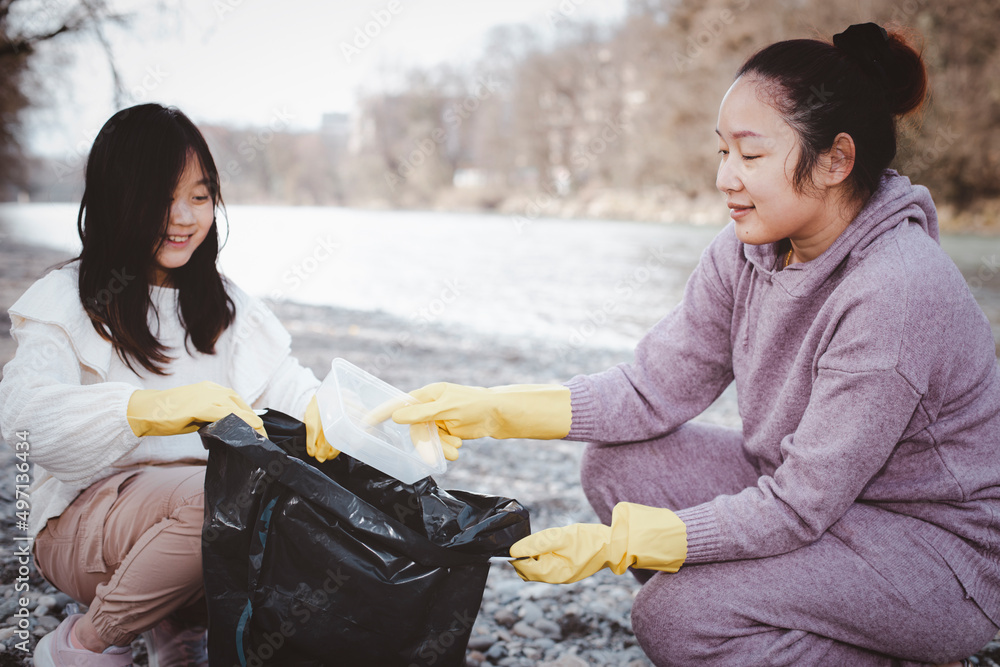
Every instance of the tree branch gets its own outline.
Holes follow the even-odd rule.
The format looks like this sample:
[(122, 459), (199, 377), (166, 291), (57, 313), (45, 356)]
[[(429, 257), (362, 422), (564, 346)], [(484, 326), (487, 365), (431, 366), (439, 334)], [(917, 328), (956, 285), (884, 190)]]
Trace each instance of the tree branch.
[(120, 108), (124, 106), (124, 98), (125, 88), (119, 71), (116, 65), (112, 48), (102, 28), (103, 21), (110, 20), (120, 22), (125, 19), (120, 15), (110, 15), (102, 17), (98, 14), (104, 3), (100, 0), (95, 3), (90, 0), (82, 0), (82, 4), (90, 17), (94, 33), (105, 52), (113, 81), (115, 107)]
[[(21, 35), (9, 37), (3, 34), (3, 41), (0, 45), (0, 57), (15, 55), (26, 52), (32, 52), (36, 44), (52, 39), (62, 34), (79, 31), (86, 25), (87, 19), (86, 15), (75, 15), (67, 18), (61, 26), (51, 31), (33, 35)], [(9, 5), (5, 10), (9, 9)]]

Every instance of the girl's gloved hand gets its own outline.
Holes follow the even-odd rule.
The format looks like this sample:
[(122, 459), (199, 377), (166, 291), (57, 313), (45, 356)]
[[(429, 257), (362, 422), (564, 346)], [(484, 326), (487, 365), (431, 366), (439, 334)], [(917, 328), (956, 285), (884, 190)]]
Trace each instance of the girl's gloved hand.
[(306, 448), (309, 455), (321, 462), (334, 458), (339, 455), (340, 451), (330, 446), (325, 437), (322, 425), (318, 403), (316, 396), (314, 394), (307, 407), (304, 422), (306, 426)]
[(684, 562), (687, 551), (686, 526), (670, 509), (648, 507), (623, 501), (615, 506), (610, 527), (602, 524), (577, 524), (540, 531), (517, 542), (510, 549), (511, 563), (523, 580), (551, 583), (572, 583), (588, 577), (605, 567), (620, 575), (630, 567), (671, 572), (676, 572)]
[(569, 433), (571, 422), (570, 389), (561, 385), (511, 385), (488, 388), (474, 387), (448, 383), (433, 383), (410, 393), (422, 404), (398, 408), (391, 416), (396, 423), (409, 424), (432, 421), (437, 424), (442, 441), (450, 443), (489, 436), (497, 439), (512, 438), (556, 439), (565, 437)]
[(193, 432), (205, 424), (214, 422), (234, 413), (266, 438), (262, 420), (235, 391), (212, 382), (205, 381), (165, 390), (137, 390), (131, 395), (127, 408), (127, 419), (135, 436), (160, 435), (174, 435)]

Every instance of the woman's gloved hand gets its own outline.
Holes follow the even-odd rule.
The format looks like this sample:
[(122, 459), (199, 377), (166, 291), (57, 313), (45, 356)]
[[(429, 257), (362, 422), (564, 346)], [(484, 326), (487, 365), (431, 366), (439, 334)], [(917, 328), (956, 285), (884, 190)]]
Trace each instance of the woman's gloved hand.
[(135, 436), (160, 435), (173, 435), (194, 432), (203, 425), (214, 422), (232, 413), (237, 415), (264, 437), (266, 433), (261, 419), (235, 391), (212, 382), (206, 381), (165, 390), (137, 390), (131, 395), (127, 408), (127, 419)]
[(422, 403), (397, 409), (392, 414), (393, 420), (402, 425), (433, 421), (437, 425), (443, 443), (453, 443), (487, 436), (500, 439), (511, 438), (554, 439), (564, 438), (569, 432), (571, 424), (570, 389), (561, 385), (511, 385), (488, 388), (474, 387), (448, 383), (433, 383), (410, 393)]
[[(411, 404), (412, 398), (406, 394), (397, 397), (393, 397), (372, 409), (361, 420), (368, 425), (377, 425), (389, 419), (402, 406)], [(433, 459), (433, 452), (429, 449), (422, 449), (432, 447), (431, 442), (428, 436), (429, 428), (422, 428), (423, 423), (410, 424), (410, 437), (418, 453), (429, 462)], [(439, 433), (443, 455), (447, 461), (457, 461), (459, 454), (458, 450), (462, 445), (462, 439), (443, 434)], [(432, 422), (425, 422), (428, 426), (433, 427)]]
[(617, 574), (623, 574), (628, 567), (672, 572), (676, 572), (684, 562), (687, 552), (686, 528), (683, 522), (669, 509), (649, 507), (633, 503), (621, 502), (615, 506), (610, 527), (602, 524), (577, 524), (544, 530), (522, 539), (510, 548), (511, 557), (519, 559), (510, 562), (523, 580), (551, 583), (569, 583), (581, 580), (607, 567)]
[(318, 403), (315, 394), (307, 406), (304, 421), (306, 428), (306, 448), (309, 455), (321, 462), (334, 458), (339, 455), (340, 451), (330, 446), (325, 437), (322, 425)]

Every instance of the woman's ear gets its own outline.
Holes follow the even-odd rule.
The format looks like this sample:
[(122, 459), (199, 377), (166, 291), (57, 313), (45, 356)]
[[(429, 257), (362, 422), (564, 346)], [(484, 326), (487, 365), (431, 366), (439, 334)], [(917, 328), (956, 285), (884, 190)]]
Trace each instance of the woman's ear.
[(856, 148), (853, 139), (848, 133), (841, 132), (835, 138), (831, 147), (821, 158), (817, 178), (821, 185), (832, 187), (839, 185), (851, 174), (855, 162)]

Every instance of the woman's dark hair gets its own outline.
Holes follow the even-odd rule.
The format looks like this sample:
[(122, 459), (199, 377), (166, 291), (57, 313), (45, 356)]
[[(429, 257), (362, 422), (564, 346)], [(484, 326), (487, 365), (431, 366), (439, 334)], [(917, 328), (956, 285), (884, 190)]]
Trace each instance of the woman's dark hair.
[[(79, 272), (79, 293), (84, 308), (98, 333), (112, 344), (123, 361), (135, 372), (134, 361), (153, 374), (166, 375), (164, 368), (171, 359), (165, 348), (151, 331), (146, 317), (151, 305), (149, 282), (155, 271), (155, 257), (165, 238), (173, 193), (189, 159), (199, 161), (215, 208), (223, 208), (218, 171), (204, 138), (194, 124), (179, 110), (156, 104), (143, 104), (119, 111), (108, 120), (95, 139), (86, 166), (84, 192), (78, 216), (78, 230), (82, 244)], [(211, 354), (220, 335), (234, 320), (235, 307), (216, 268), (219, 246), (217, 223), (214, 219), (210, 231), (185, 265), (168, 271), (171, 283), (178, 290), (179, 315), (186, 332), (185, 347), (189, 339), (200, 353)]]
[(797, 133), (801, 154), (792, 179), (794, 186), (800, 193), (812, 184), (812, 174), (821, 154), (830, 149), (836, 136), (842, 132), (852, 136), (856, 149), (855, 164), (847, 182), (855, 199), (865, 202), (877, 188), (882, 173), (895, 157), (897, 146), (896, 118), (913, 112), (921, 106), (927, 94), (927, 76), (921, 57), (908, 43), (901, 32), (887, 32), (873, 23), (851, 27), (833, 39), (837, 44), (816, 40), (800, 39), (778, 42), (761, 50), (749, 58), (737, 72), (737, 78), (746, 75), (763, 83), (766, 102), (774, 106)]

